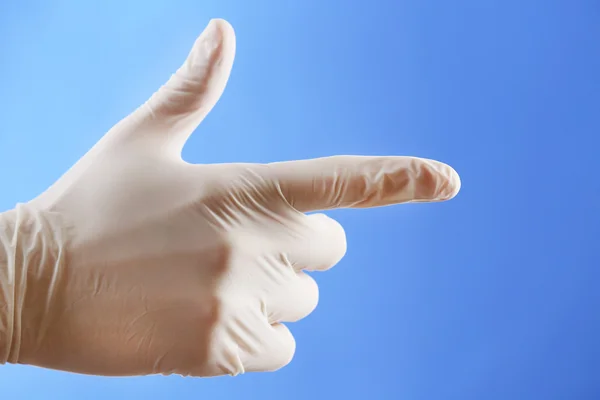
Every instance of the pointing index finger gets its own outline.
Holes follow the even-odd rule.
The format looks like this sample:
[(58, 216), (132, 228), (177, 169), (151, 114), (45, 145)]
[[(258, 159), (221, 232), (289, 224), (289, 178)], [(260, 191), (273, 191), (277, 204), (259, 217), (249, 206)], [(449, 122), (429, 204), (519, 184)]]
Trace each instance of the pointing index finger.
[(338, 208), (370, 208), (402, 203), (444, 201), (453, 198), (459, 192), (461, 183), (459, 176), (453, 168), (441, 162), (422, 158), (397, 156), (385, 157), (353, 156), (335, 156), (308, 160), (274, 163), (270, 164), (282, 193), (288, 202), (299, 211), (306, 212)]

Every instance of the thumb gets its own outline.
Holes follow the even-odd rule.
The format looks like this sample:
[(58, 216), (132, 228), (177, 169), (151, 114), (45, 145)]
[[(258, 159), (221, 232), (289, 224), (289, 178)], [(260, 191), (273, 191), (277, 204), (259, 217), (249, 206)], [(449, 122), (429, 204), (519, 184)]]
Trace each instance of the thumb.
[(141, 107), (133, 114), (138, 114), (132, 119), (140, 122), (144, 125), (142, 129), (137, 129), (133, 134), (149, 135), (152, 142), (156, 142), (161, 148), (167, 147), (175, 152), (180, 153), (189, 137), (215, 105), (223, 93), (230, 75), (235, 55), (235, 33), (230, 24), (224, 20), (218, 19), (213, 19), (197, 39), (184, 63), (166, 83)]

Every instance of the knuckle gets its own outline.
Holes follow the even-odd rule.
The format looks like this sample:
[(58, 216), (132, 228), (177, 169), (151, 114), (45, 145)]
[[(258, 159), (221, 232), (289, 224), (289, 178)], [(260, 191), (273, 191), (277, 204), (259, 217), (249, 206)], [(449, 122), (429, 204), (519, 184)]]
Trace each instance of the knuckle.
[(318, 233), (314, 236), (316, 241), (327, 243), (328, 254), (327, 269), (331, 268), (339, 262), (345, 255), (347, 251), (347, 240), (345, 231), (342, 225), (337, 221), (324, 214), (314, 214), (313, 216), (318, 222)]
[(307, 301), (308, 305), (306, 312), (306, 315), (308, 315), (314, 311), (318, 305), (319, 301), (320, 295), (319, 287), (315, 279), (308, 275), (303, 273), (304, 278), (306, 282), (306, 295), (309, 300)]
[(280, 333), (280, 342), (278, 348), (276, 351), (277, 354), (273, 371), (278, 370), (290, 364), (294, 357), (296, 350), (296, 343), (295, 339), (289, 329), (283, 325), (279, 325), (278, 329)]

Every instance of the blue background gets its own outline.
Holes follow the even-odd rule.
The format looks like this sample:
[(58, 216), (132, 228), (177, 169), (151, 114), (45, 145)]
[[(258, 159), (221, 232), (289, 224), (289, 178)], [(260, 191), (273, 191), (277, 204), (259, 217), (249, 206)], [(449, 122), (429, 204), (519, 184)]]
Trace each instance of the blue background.
[(259, 1), (233, 0), (64, 1), (0, 1), (0, 210), (38, 195), (80, 158), (111, 126), (143, 102), (176, 70), (210, 17), (229, 19), (237, 33), (237, 57), (229, 85), (221, 101), (189, 142), (183, 154), (189, 162), (264, 162), (343, 154), (422, 156), (448, 162), (462, 175), (462, 192), (451, 202), (331, 212), (346, 228), (349, 248), (346, 258), (334, 269), (317, 277), (321, 287), (321, 303), (313, 315), (291, 327), (299, 343), (295, 360), (281, 372), (209, 379), (148, 377), (127, 379), (89, 377), (18, 366), (0, 367), (0, 397), (8, 399), (374, 399), (580, 400), (600, 398), (600, 243), (600, 148), (600, 4), (596, 1), (507, 1), (345, 0)]

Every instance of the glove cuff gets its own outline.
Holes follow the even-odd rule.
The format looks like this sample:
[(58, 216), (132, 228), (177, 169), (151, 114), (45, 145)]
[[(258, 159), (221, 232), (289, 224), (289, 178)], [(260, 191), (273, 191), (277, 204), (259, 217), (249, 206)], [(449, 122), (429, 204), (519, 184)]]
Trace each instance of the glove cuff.
[(17, 231), (18, 211), (15, 209), (0, 214), (0, 364), (4, 364), (9, 360), (13, 346), (15, 331), (19, 331), (18, 313), (15, 312), (17, 272), (16, 268), (17, 246)]
[[(44, 317), (45, 311), (52, 300), (51, 294), (60, 269), (61, 251), (53, 245), (55, 233), (44, 215), (27, 204), (17, 204), (16, 208), (0, 214), (0, 364), (19, 363), (24, 342), (34, 353), (36, 344), (44, 334), (46, 322)], [(31, 294), (27, 297), (29, 285)]]

